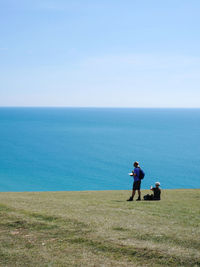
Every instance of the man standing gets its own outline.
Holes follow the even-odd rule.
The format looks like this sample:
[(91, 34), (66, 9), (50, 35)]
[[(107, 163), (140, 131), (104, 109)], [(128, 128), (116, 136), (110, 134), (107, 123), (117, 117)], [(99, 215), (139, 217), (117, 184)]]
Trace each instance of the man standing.
[(132, 196), (126, 201), (133, 201), (133, 199), (135, 195), (136, 189), (138, 192), (138, 196), (137, 201), (140, 201), (141, 199), (141, 193), (140, 189), (141, 185), (140, 167), (138, 162), (136, 162), (138, 161), (134, 162), (133, 167), (134, 165), (134, 170), (132, 171), (132, 175), (130, 176), (133, 176), (134, 180), (133, 185)]

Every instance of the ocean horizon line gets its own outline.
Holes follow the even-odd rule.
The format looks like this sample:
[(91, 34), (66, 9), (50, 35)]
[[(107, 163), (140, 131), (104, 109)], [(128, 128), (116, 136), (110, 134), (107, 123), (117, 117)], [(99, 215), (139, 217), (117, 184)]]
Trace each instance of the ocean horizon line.
[(42, 108), (47, 108), (64, 109), (189, 109), (187, 110), (196, 109), (200, 109), (200, 107), (126, 107), (104, 106), (106, 107), (102, 106), (0, 106), (0, 109), (7, 108)]

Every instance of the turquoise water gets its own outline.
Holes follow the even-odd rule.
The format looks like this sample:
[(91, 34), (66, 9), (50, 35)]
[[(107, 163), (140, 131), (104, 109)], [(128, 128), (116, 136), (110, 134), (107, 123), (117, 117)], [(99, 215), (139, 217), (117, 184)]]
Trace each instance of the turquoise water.
[(130, 189), (132, 185), (132, 179), (127, 175), (132, 169), (132, 162), (138, 159), (146, 174), (142, 184), (142, 188), (148, 188), (157, 180), (161, 182), (162, 188), (200, 188), (200, 109), (114, 109), (82, 108), (0, 108), (0, 191), (34, 191), (69, 190), (99, 190)]

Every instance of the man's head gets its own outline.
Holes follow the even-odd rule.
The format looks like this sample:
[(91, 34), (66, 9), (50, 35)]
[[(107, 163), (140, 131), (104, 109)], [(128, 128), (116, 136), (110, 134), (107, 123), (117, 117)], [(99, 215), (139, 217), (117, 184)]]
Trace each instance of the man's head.
[(135, 168), (139, 167), (139, 162), (135, 161), (133, 165)]
[(156, 182), (155, 185), (157, 187), (161, 186), (160, 185), (160, 182)]

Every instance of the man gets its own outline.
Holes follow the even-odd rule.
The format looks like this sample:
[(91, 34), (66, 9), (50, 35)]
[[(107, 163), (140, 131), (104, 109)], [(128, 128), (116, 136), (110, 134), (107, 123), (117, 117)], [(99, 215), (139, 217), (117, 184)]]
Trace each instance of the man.
[(157, 187), (153, 187), (151, 186), (150, 190), (152, 190), (154, 194), (153, 196), (153, 200), (160, 200), (161, 190), (159, 187), (160, 186), (160, 182), (156, 182), (155, 185)]
[(133, 167), (134, 165), (134, 170), (132, 171), (132, 175), (130, 176), (133, 176), (134, 180), (133, 185), (132, 196), (126, 201), (133, 201), (133, 199), (135, 195), (136, 189), (138, 192), (138, 197), (136, 201), (140, 201), (141, 199), (141, 193), (140, 189), (141, 185), (140, 172), (140, 167), (138, 162), (136, 162), (138, 161), (134, 162)]
[(160, 184), (161, 183), (157, 182), (155, 183), (155, 187), (153, 187), (151, 186), (150, 190), (152, 190), (154, 194), (148, 195), (150, 194), (148, 194), (144, 196), (144, 200), (157, 200), (157, 201), (161, 199), (161, 189), (159, 188)]

